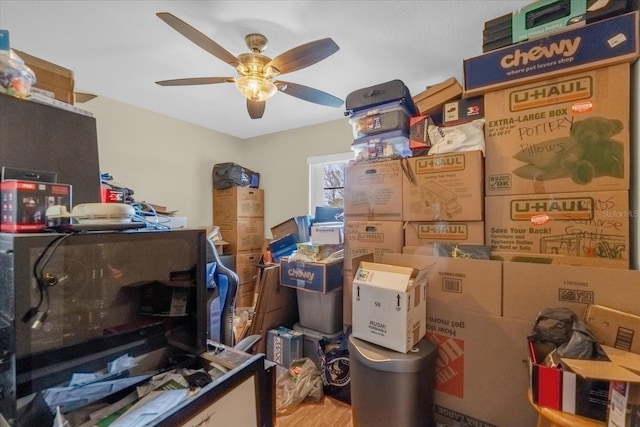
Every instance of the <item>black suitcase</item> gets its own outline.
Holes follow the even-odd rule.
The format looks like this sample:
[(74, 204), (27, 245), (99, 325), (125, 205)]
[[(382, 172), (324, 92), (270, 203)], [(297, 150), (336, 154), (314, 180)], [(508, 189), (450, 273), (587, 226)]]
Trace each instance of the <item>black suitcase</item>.
[(415, 115), (416, 110), (409, 90), (401, 80), (396, 79), (387, 82), (356, 90), (347, 95), (345, 103), (346, 109), (345, 115), (350, 116), (354, 113), (375, 107), (380, 105), (397, 101), (403, 104), (407, 109), (411, 115)]

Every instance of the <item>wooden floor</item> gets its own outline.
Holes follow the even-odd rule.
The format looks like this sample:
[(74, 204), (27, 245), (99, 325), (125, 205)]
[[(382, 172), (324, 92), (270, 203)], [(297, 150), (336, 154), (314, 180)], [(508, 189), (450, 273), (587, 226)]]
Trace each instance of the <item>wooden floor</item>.
[(276, 427), (352, 427), (351, 406), (333, 398), (325, 396), (320, 402), (300, 404), (295, 410), (285, 415), (279, 415), (276, 419)]

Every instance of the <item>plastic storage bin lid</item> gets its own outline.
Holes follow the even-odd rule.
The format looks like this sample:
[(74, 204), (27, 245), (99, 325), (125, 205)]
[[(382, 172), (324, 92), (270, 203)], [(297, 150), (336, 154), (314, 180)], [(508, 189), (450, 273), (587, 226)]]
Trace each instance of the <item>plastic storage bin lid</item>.
[(399, 100), (377, 105), (370, 108), (367, 108), (360, 111), (356, 112), (348, 119), (351, 124), (356, 121), (364, 117), (382, 114), (386, 113), (400, 110), (408, 116), (413, 115), (409, 109), (406, 104), (403, 100)]
[(430, 341), (423, 338), (407, 354), (384, 348), (349, 335), (349, 350), (350, 358), (354, 358), (370, 368), (381, 371), (400, 373), (417, 373), (423, 371), (425, 364), (435, 363), (438, 354), (436, 345)]
[(319, 340), (324, 337), (329, 338), (336, 338), (340, 336), (344, 331), (340, 330), (331, 334), (328, 334), (308, 328), (303, 326), (299, 323), (295, 323), (292, 329), (297, 332), (300, 332), (306, 337), (314, 339)]

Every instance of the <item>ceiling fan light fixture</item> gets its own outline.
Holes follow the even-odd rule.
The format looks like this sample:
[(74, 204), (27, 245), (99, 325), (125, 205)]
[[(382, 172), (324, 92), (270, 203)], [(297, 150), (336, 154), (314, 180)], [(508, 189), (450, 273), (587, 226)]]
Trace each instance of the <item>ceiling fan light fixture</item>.
[(256, 76), (243, 76), (235, 79), (235, 84), (240, 93), (248, 99), (253, 101), (260, 102), (266, 101), (274, 95), (277, 91), (277, 87), (269, 80)]

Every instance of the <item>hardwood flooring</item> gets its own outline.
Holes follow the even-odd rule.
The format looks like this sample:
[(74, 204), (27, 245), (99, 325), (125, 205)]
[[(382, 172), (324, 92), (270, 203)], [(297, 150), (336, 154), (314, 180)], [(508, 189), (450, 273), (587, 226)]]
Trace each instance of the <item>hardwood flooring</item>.
[(280, 415), (276, 417), (276, 427), (352, 427), (351, 406), (328, 396), (324, 396), (321, 402), (300, 404), (295, 410), (284, 415)]

